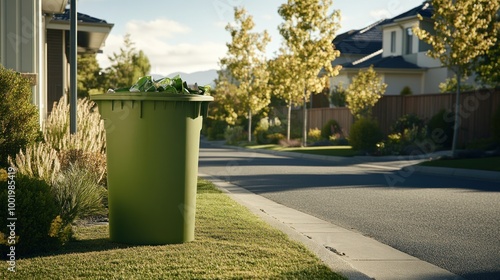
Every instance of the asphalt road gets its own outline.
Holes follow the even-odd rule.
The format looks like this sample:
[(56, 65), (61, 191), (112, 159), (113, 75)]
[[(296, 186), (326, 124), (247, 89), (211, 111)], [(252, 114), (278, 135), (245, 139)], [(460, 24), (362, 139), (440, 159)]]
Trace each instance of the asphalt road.
[(200, 152), (199, 172), (215, 176), (240, 186), (274, 201), (317, 217), (337, 225), (354, 230), (411, 255), (436, 265), (470, 280), (483, 279), (500, 280), (500, 183), (463, 178), (415, 173), (411, 168), (399, 169), (405, 162), (362, 163), (347, 159), (336, 162), (308, 159), (292, 158), (224, 148), (215, 148), (202, 141)]

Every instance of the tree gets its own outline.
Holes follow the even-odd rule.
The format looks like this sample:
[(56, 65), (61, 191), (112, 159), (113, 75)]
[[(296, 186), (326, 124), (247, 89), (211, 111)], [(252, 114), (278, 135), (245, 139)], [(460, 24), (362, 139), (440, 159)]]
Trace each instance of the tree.
[[(458, 137), (460, 97), (460, 83), (463, 77), (469, 75), (474, 61), (479, 57), (486, 54), (491, 47), (495, 44), (497, 34), (498, 24), (492, 24), (495, 20), (500, 4), (498, 1), (481, 0), (433, 0), (430, 2), (433, 7), (434, 11), (432, 18), (434, 22), (434, 30), (431, 32), (415, 27), (414, 31), (419, 38), (432, 46), (428, 53), (429, 56), (440, 60), (442, 64), (455, 73), (457, 80), (457, 86), (454, 135), (453, 139), (452, 150), (453, 156), (456, 156), (456, 146)], [(421, 16), (419, 20), (423, 20)]]
[(371, 111), (373, 107), (384, 94), (388, 84), (383, 83), (381, 78), (374, 70), (372, 65), (366, 70), (360, 70), (358, 74), (353, 79), (346, 91), (346, 98), (347, 106), (353, 115), (358, 119), (371, 117)]
[(496, 20), (490, 24), (496, 25), (496, 34), (496, 44), (489, 49), (486, 54), (478, 59), (474, 66), (474, 71), (477, 75), (475, 80), (480, 82), (484, 85), (487, 85), (496, 88), (500, 87), (500, 29), (499, 27), (500, 13), (497, 13)]
[(302, 104), (304, 111), (303, 136), (303, 145), (306, 145), (307, 139), (307, 113), (306, 105), (311, 93), (320, 93), (328, 82), (329, 77), (337, 75), (341, 66), (333, 67), (331, 62), (340, 55), (339, 51), (334, 49), (333, 42), (336, 32), (339, 28), (340, 13), (337, 9), (328, 14), (332, 4), (332, 0), (288, 0), (286, 4), (282, 4), (277, 11), (285, 21), (278, 28), (280, 33), (284, 39), (286, 53), (283, 55), (290, 55), (287, 59), (290, 63), (285, 66), (289, 72), (289, 76), (294, 76), (296, 79), (290, 79), (290, 87), (289, 99), (295, 101), (298, 97), (302, 97)]
[(130, 34), (126, 34), (124, 38), (124, 48), (120, 48), (120, 53), (113, 53), (113, 55), (108, 57), (112, 65), (106, 69), (106, 79), (109, 87), (114, 88), (129, 87), (136, 83), (139, 78), (148, 74), (150, 71), (151, 66), (149, 60), (142, 50), (138, 51), (134, 48), (135, 43), (130, 38)]
[(96, 93), (100, 93), (104, 92), (104, 77), (96, 58), (96, 54), (80, 54), (77, 58), (78, 63), (77, 64), (78, 71), (77, 80), (77, 90), (79, 97), (87, 97), (91, 94)]
[(214, 97), (214, 102), (210, 106), (210, 116), (217, 120), (221, 120), (225, 122), (230, 125), (235, 125), (238, 119), (239, 113), (245, 113), (237, 109), (242, 108), (240, 101), (237, 95), (237, 86), (229, 82), (229, 78), (226, 71), (220, 70), (218, 72), (218, 77), (216, 81), (216, 86), (215, 90), (211, 93)]
[[(251, 32), (254, 26), (252, 16), (248, 15), (245, 9), (241, 8), (235, 8), (234, 13), (236, 27), (229, 24), (225, 27), (232, 37), (232, 42), (227, 44), (228, 49), (227, 56), (221, 59), (220, 63), (223, 70), (227, 71), (230, 77), (226, 80), (236, 86), (236, 95), (240, 102), (242, 113), (248, 118), (248, 141), (251, 142), (252, 130), (252, 116), (260, 111), (270, 103), (270, 91), (268, 87), (269, 74), (267, 70), (267, 64), (264, 56), (265, 48), (270, 39), (267, 31), (260, 33)], [(235, 111), (230, 113), (240, 115), (237, 108), (234, 108)]]

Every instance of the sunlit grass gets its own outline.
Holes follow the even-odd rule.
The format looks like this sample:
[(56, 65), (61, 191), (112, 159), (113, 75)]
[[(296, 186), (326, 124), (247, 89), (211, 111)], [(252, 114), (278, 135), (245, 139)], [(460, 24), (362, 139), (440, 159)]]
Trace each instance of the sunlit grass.
[(443, 167), (456, 168), (471, 169), (491, 171), (500, 171), (500, 157), (487, 157), (483, 158), (463, 159), (443, 159), (424, 162), (420, 164), (424, 166)]

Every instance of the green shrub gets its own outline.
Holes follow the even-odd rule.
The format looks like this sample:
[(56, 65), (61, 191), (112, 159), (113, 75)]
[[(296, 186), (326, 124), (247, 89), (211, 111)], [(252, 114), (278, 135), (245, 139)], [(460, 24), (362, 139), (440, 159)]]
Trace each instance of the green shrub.
[[(15, 246), (15, 250), (16, 256), (29, 254), (52, 250), (59, 247), (61, 243), (58, 239), (57, 235), (50, 236), (51, 225), (59, 213), (57, 205), (52, 193), (49, 185), (44, 181), (30, 177), (17, 173), (13, 181), (15, 181), (15, 210), (14, 214), (17, 219), (15, 222), (15, 232), (17, 239)], [(0, 202), (1, 207), (0, 218), (3, 222), (0, 227), (0, 235), (1, 253), (4, 258), (8, 252), (9, 245), (7, 239), (10, 234), (10, 229), (7, 228), (9, 214), (8, 209), (8, 195), (9, 179), (0, 181)]]
[(224, 132), (227, 126), (228, 126), (226, 122), (225, 121), (215, 120), (207, 120), (207, 124), (205, 127), (206, 131), (206, 135), (209, 141), (210, 140), (220, 140), (224, 139)]
[(415, 127), (420, 128), (424, 128), (425, 124), (424, 120), (420, 119), (417, 115), (413, 114), (406, 114), (399, 118), (391, 127), (392, 132), (395, 133), (399, 133), (404, 134), (406, 130), (410, 130), (414, 128)]
[(234, 145), (241, 141), (244, 141), (245, 139), (244, 131), (242, 126), (234, 126), (232, 127), (228, 126), (225, 131), (224, 134), (225, 139), (227, 144), (232, 145)]
[(69, 168), (63, 171), (59, 179), (53, 184), (52, 189), (55, 197), (56, 203), (60, 210), (60, 215), (63, 225), (69, 225), (77, 219), (95, 216), (104, 214), (104, 210), (103, 202), (106, 196), (106, 190), (98, 184), (98, 178), (93, 174), (89, 172), (82, 166), (72, 164)]
[(39, 142), (28, 146), (23, 152), (22, 150), (16, 155), (15, 159), (9, 158), (10, 165), (16, 168), (18, 173), (27, 176), (42, 179), (50, 184), (55, 181), (61, 169), (57, 151), (48, 144), (43, 142)]
[(445, 148), (449, 148), (452, 146), (453, 136), (454, 118), (452, 113), (446, 109), (442, 109), (429, 120), (427, 124), (427, 134), (433, 142), (437, 145)]
[(286, 137), (281, 133), (270, 133), (272, 134), (268, 134), (267, 137), (269, 144), (279, 144), (282, 139), (283, 141)]
[(376, 144), (382, 140), (383, 136), (378, 124), (375, 120), (368, 118), (362, 118), (355, 121), (351, 128), (349, 138), (349, 142), (354, 150), (365, 151), (363, 152), (373, 153), (376, 149)]
[(312, 143), (320, 141), (322, 139), (321, 134), (321, 130), (317, 128), (313, 128), (315, 129), (309, 129), (307, 136), (308, 141)]
[(401, 90), (400, 95), (403, 96), (411, 95), (413, 94), (410, 87), (408, 86), (406, 86)]
[[(321, 138), (326, 140), (330, 140), (331, 136), (341, 135), (342, 133), (341, 127), (340, 126), (336, 120), (332, 119), (331, 119), (322, 127), (321, 132)], [(337, 137), (335, 138), (339, 138), (341, 137)]]
[(73, 165), (77, 165), (82, 167), (92, 174), (96, 178), (99, 185), (106, 186), (107, 184), (107, 176), (106, 155), (102, 153), (90, 152), (86, 152), (82, 150), (67, 150), (59, 152), (60, 169), (64, 171), (68, 169)]
[(30, 84), (28, 80), (24, 78), (18, 73), (6, 69), (0, 65), (0, 158), (0, 166), (7, 166), (7, 160), (8, 156), (14, 156), (19, 150), (24, 148), (28, 145), (35, 142), (39, 136), (39, 128), (38, 111), (35, 105), (31, 104), (31, 99), (32, 93)]
[(334, 86), (330, 92), (330, 103), (335, 106), (338, 107), (345, 107), (346, 105), (346, 90), (341, 83), (340, 85), (338, 85)]

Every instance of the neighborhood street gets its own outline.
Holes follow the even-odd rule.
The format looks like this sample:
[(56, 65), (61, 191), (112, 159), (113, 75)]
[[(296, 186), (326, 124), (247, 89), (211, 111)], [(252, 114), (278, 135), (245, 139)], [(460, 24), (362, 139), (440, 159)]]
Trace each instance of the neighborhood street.
[(399, 169), (409, 161), (391, 162), (379, 157), (370, 162), (362, 162), (357, 158), (341, 158), (337, 161), (328, 161), (267, 154), (246, 150), (212, 146), (209, 142), (201, 141), (199, 172), (233, 183), (276, 202), (370, 237), (406, 253), (450, 271), (467, 279), (500, 279), (500, 183), (482, 180), (417, 173), (410, 168)]

